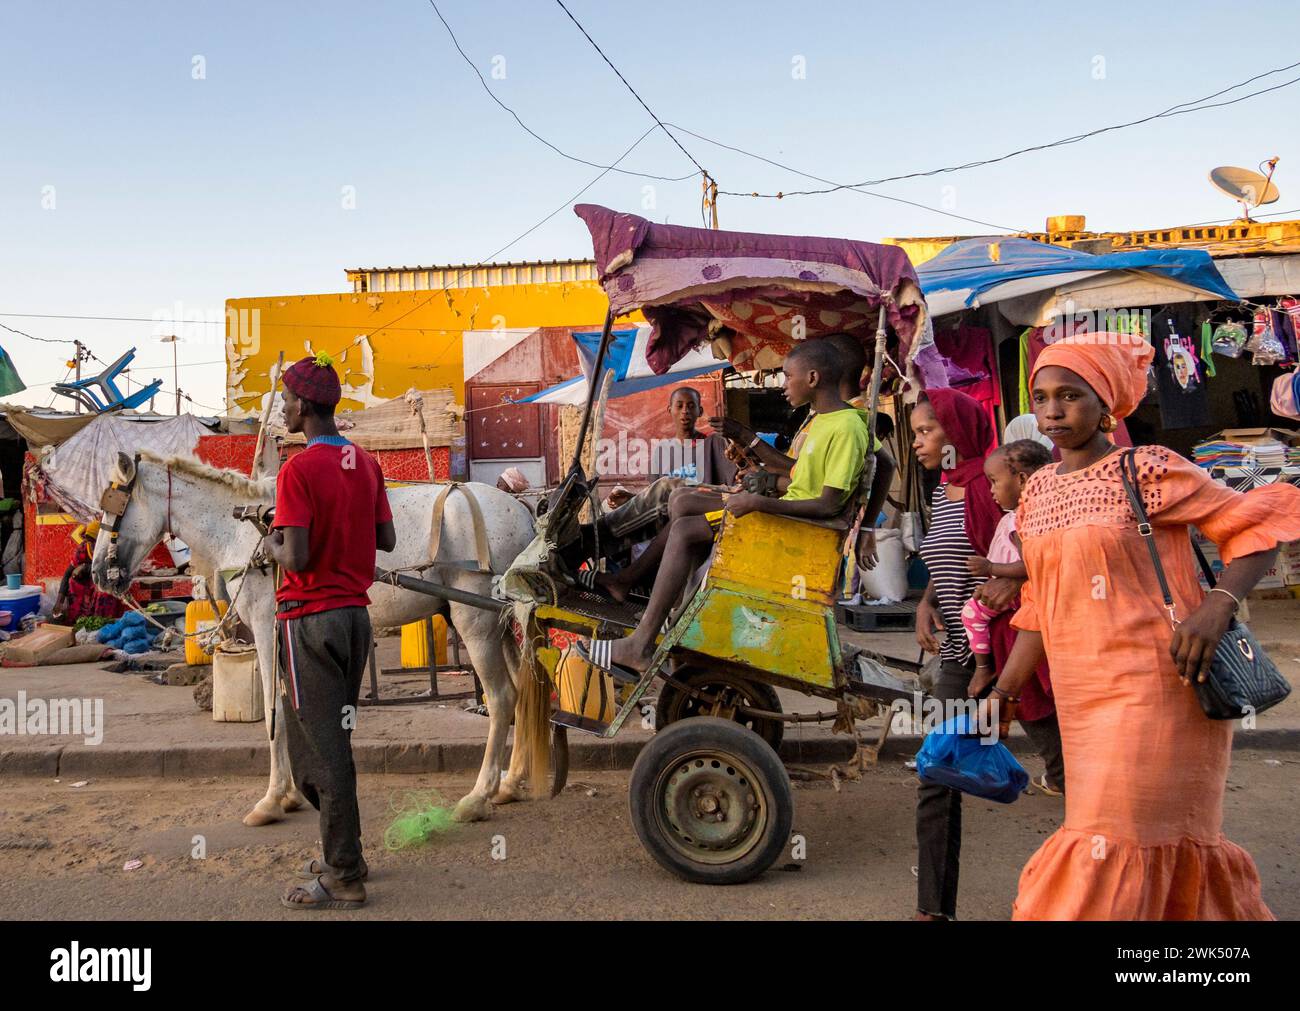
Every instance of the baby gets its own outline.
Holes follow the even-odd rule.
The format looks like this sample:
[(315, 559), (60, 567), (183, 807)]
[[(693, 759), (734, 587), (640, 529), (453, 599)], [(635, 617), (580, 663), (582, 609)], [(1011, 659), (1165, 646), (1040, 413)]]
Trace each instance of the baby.
[[(967, 560), (969, 569), (975, 576), (1025, 578), (1026, 568), (1021, 556), (1019, 538), (1015, 530), (1015, 512), (1025, 483), (1034, 472), (1052, 462), (1049, 450), (1034, 440), (1019, 440), (1011, 442), (989, 454), (984, 465), (984, 471), (990, 482), (994, 499), (1006, 512), (996, 528), (989, 547), (988, 557), (973, 556)], [(971, 650), (976, 658), (976, 671), (969, 690), (976, 697), (991, 683), (995, 674), (990, 663), (991, 645), (989, 625), (1000, 611), (992, 609), (973, 596), (964, 607), (961, 616)]]

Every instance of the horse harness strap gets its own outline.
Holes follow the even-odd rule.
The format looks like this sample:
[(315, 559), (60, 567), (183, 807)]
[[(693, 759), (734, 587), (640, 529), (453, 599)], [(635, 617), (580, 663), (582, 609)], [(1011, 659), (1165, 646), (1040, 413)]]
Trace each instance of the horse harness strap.
[(477, 567), (479, 572), (491, 572), (490, 554), (485, 524), (480, 505), (472, 491), (459, 482), (450, 482), (441, 488), (433, 504), (429, 551), (430, 564), (459, 565), (457, 562), (439, 562), (438, 557), (443, 525), (443, 518), (446, 500), (453, 490), (459, 490), (466, 500), (471, 514), (474, 533)]
[[(134, 457), (130, 479), (124, 482), (114, 479), (110, 479), (110, 485), (101, 495), (100, 507), (107, 518), (103, 525), (109, 534), (108, 571), (110, 578), (116, 579), (119, 574), (117, 562), (117, 545), (120, 527), (138, 479), (140, 458), (138, 452)], [(168, 479), (166, 533), (172, 536), (172, 501), (173, 497), (172, 470), (168, 465), (167, 470)]]

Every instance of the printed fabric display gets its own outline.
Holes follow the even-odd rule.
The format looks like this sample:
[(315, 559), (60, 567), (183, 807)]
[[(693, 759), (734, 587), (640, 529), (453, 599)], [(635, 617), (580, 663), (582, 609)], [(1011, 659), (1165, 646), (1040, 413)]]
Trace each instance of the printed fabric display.
[(1165, 319), (1162, 324), (1166, 330), (1165, 336), (1153, 340), (1155, 355), (1153, 366), (1162, 428), (1181, 428), (1203, 426), (1211, 423), (1211, 415), (1206, 383), (1202, 379), (1192, 340), (1179, 334), (1173, 319)]
[(1176, 384), (1183, 392), (1190, 393), (1198, 389), (1202, 382), (1195, 345), (1191, 338), (1179, 335), (1173, 318), (1166, 318), (1167, 334), (1164, 340), (1165, 357)]

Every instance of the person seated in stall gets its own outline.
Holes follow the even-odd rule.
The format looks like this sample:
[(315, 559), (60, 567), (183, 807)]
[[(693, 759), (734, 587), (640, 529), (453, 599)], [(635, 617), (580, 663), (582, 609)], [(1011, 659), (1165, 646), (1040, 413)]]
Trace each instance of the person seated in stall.
[[(844, 402), (841, 385), (844, 358), (828, 340), (811, 340), (795, 346), (783, 364), (786, 398), (793, 408), (809, 404), (816, 411), (784, 495), (778, 499), (751, 492), (726, 494), (723, 507), (737, 517), (757, 511), (811, 520), (828, 520), (840, 515), (857, 488), (871, 441), (863, 412)], [(646, 667), (653, 654), (656, 637), (668, 613), (698, 566), (708, 558), (722, 512), (681, 516), (670, 520), (661, 562), (647, 606), (633, 634), (617, 641), (593, 640), (589, 648), (580, 643), (574, 648), (595, 666), (633, 678)]]
[(97, 518), (77, 527), (72, 531), (71, 538), (75, 546), (72, 559), (62, 578), (52, 612), (52, 622), (71, 625), (82, 617), (98, 617), (116, 619), (126, 611), (123, 601), (96, 588), (91, 575), (91, 565), (95, 543), (101, 524)]
[(674, 437), (669, 440), (656, 440), (651, 462), (651, 473), (656, 476), (677, 479), (685, 485), (696, 485), (729, 487), (734, 483), (737, 467), (726, 455), (727, 439), (716, 433), (704, 434), (696, 427), (703, 413), (700, 391), (692, 386), (678, 386), (671, 392), (668, 407), (674, 426)]
[[(817, 412), (813, 406), (791, 445), (792, 456), (787, 456), (765, 442), (749, 429), (729, 417), (709, 417), (709, 425), (736, 446), (761, 461), (763, 469), (777, 474), (777, 491), (787, 491), (792, 479), (792, 472)], [(866, 356), (860, 342), (850, 334), (838, 333), (811, 340), (808, 344), (825, 343), (838, 358), (839, 370), (837, 402), (845, 402), (865, 420), (867, 416), (860, 390), (861, 377), (866, 364)], [(667, 524), (629, 566), (616, 572), (591, 574), (591, 582), (619, 602), (625, 601), (633, 589), (651, 578), (659, 565), (667, 544), (668, 530)], [(666, 501), (669, 521), (689, 516), (698, 516), (723, 509), (725, 494), (722, 490), (703, 487), (673, 488)], [(864, 452), (875, 453), (875, 467), (865, 515), (870, 526), (883, 509), (895, 469), (895, 463), (878, 436)], [(875, 562), (875, 539), (872, 531), (861, 539), (864, 567), (871, 568)], [(881, 419), (890, 420), (878, 414), (877, 425), (879, 431)]]
[(696, 427), (703, 412), (701, 394), (692, 386), (678, 386), (670, 392), (667, 408), (674, 425), (674, 435), (671, 439), (654, 441), (649, 461), (650, 473), (654, 479), (648, 487), (619, 504), (601, 519), (602, 530), (613, 537), (636, 536), (638, 531), (645, 530), (644, 541), (650, 540), (661, 523), (667, 521), (669, 496), (683, 486), (706, 486), (729, 487), (735, 482), (737, 466), (727, 455), (728, 440), (715, 433), (704, 434)]

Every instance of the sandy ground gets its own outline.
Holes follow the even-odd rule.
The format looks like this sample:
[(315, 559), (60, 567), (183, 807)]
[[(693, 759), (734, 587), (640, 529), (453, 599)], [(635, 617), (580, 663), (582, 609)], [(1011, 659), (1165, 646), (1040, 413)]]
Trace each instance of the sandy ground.
[[(559, 799), (500, 807), (489, 822), (460, 826), (423, 848), (389, 853), (381, 844), (390, 810), (408, 791), (435, 789), (452, 801), (470, 786), (470, 776), (362, 776), (360, 790), (366, 851), (372, 869), (369, 905), (360, 913), (317, 913), (312, 916), (408, 919), (534, 918), (849, 918), (892, 919), (910, 916), (915, 901), (913, 813), (914, 777), (895, 757), (837, 793), (825, 782), (795, 783), (795, 833), (806, 841), (806, 859), (780, 862), (761, 879), (743, 886), (719, 889), (683, 883), (659, 868), (640, 848), (628, 821), (626, 772), (579, 774)], [(7, 919), (302, 918), (276, 902), (296, 866), (314, 853), (318, 834), (315, 811), (300, 811), (273, 827), (246, 829), (238, 820), (262, 791), (263, 782), (251, 779), (156, 780), (124, 779), (74, 783), (8, 777), (0, 786), (0, 873)], [(1300, 846), (1293, 813), (1300, 802), (1300, 754), (1248, 751), (1235, 754), (1226, 797), (1226, 833), (1253, 853), (1263, 879), (1265, 899), (1280, 918), (1300, 918)], [(964, 919), (1006, 919), (1021, 865), (1063, 817), (1063, 801), (1027, 794), (1010, 807), (967, 800), (960, 913)], [(144, 866), (127, 872), (122, 865), (135, 858)]]

